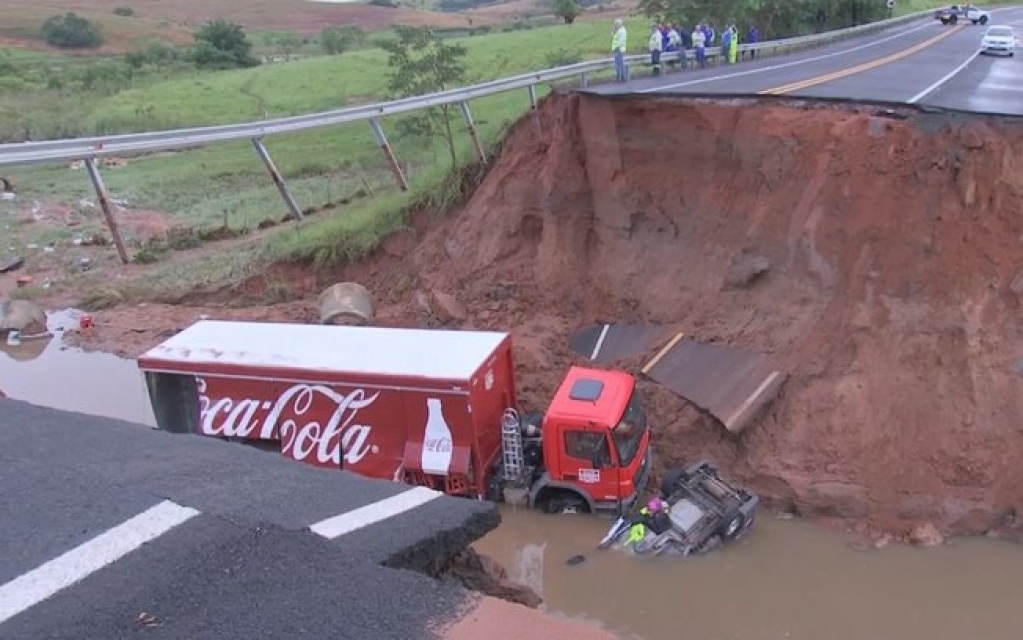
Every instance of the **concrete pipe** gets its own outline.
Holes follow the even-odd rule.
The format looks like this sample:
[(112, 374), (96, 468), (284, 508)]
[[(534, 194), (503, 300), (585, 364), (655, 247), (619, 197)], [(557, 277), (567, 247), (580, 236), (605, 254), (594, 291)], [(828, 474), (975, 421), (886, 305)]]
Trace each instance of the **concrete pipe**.
[(347, 325), (367, 325), (372, 323), (375, 317), (375, 304), (371, 295), (365, 287), (356, 283), (346, 282), (332, 285), (320, 295), (319, 300), (320, 320), (322, 324)]

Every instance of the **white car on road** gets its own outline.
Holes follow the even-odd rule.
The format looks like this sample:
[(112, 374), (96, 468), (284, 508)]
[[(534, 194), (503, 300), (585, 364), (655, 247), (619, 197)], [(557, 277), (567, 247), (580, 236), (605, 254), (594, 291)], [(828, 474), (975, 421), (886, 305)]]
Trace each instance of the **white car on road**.
[(980, 49), (980, 54), (1000, 53), (1007, 54), (1012, 57), (1017, 44), (1017, 37), (1012, 27), (1004, 25), (994, 25), (987, 29), (982, 39)]

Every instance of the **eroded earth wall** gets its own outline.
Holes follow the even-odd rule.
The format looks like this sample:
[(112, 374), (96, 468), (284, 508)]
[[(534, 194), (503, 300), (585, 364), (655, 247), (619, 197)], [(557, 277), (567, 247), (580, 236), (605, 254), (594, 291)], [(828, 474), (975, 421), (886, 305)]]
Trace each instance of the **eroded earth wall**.
[[(981, 532), (1008, 522), (1023, 503), (1023, 383), (1011, 366), (1023, 353), (1020, 318), (1023, 273), (1023, 121), (848, 105), (750, 100), (725, 102), (667, 97), (607, 97), (573, 94), (548, 97), (537, 114), (518, 122), (484, 182), (461, 212), (427, 235), (410, 256), (420, 276), (455, 295), (488, 323), (504, 308), (493, 304), (495, 282), (519, 292), (519, 311), (508, 318), (556, 333), (596, 320), (680, 323), (689, 336), (773, 353), (793, 374), (765, 417), (737, 439), (669, 393), (651, 386), (657, 446), (668, 463), (707, 455), (769, 497), (809, 511), (870, 520), (888, 530), (924, 521), (958, 532)], [(525, 358), (527, 390), (555, 387), (566, 353), (540, 334), (534, 359)], [(768, 259), (770, 270), (748, 287), (725, 286), (729, 266), (752, 255)]]

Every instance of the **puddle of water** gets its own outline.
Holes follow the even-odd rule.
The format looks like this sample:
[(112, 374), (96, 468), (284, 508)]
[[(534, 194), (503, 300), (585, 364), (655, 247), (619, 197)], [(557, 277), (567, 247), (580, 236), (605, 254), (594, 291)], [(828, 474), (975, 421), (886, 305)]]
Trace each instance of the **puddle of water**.
[[(650, 640), (697, 638), (704, 640), (839, 640), (890, 639), (908, 640), (1019, 639), (1018, 614), (1023, 601), (1017, 579), (1023, 572), (1023, 547), (987, 539), (956, 540), (954, 545), (925, 549), (894, 544), (879, 551), (863, 552), (850, 548), (845, 538), (803, 520), (781, 521), (764, 511), (749, 534), (733, 544), (703, 557), (647, 559), (594, 548), (611, 522), (584, 516), (551, 516), (524, 509), (504, 508), (502, 525), (473, 546), (505, 565), (511, 578), (534, 587), (543, 597), (547, 607), (570, 616), (598, 620), (610, 629)], [(566, 566), (566, 559), (584, 553), (587, 560), (578, 566)]]
[(77, 317), (73, 311), (49, 313), (48, 326), (54, 337), (23, 339), (19, 346), (10, 346), (0, 339), (0, 388), (8, 397), (47, 407), (120, 419), (155, 427), (155, 420), (145, 387), (144, 379), (135, 362), (102, 352), (87, 352), (61, 345), (60, 335), (64, 328), (77, 322)]

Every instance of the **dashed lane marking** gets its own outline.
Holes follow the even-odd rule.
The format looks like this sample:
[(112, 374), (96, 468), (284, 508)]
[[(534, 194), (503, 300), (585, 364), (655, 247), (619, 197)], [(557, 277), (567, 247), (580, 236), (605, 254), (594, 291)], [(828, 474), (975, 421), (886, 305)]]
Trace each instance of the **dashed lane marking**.
[(341, 536), (413, 509), (440, 497), (443, 493), (424, 487), (415, 487), (401, 493), (379, 501), (324, 520), (314, 524), (309, 527), (312, 532), (331, 540)]
[(78, 546), (31, 571), (24, 574), (0, 587), (0, 624), (50, 597), (125, 556), (129, 553), (199, 514), (196, 510), (167, 501), (163, 501), (144, 512)]

